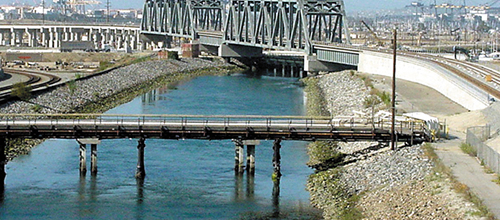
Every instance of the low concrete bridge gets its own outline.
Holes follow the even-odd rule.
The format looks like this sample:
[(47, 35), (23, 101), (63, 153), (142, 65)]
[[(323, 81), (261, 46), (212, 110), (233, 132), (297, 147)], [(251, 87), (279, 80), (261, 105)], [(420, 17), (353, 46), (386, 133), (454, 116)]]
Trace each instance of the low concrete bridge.
[[(255, 164), (255, 145), (259, 145), (259, 140), (274, 140), (274, 153), (273, 160), (276, 176), (280, 176), (279, 148), (281, 140), (300, 140), (305, 141), (328, 140), (352, 142), (357, 141), (368, 141), (389, 142), (391, 138), (391, 121), (381, 118), (371, 119), (351, 117), (338, 117), (334, 118), (320, 117), (285, 116), (214, 116), (192, 115), (128, 115), (57, 114), (53, 115), (0, 115), (0, 174), (4, 180), (5, 174), (5, 168), (6, 160), (4, 152), (7, 138), (22, 138), (43, 139), (47, 138), (76, 139), (80, 145), (80, 174), (85, 175), (87, 171), (86, 164), (86, 146), (91, 144), (91, 175), (97, 175), (97, 147), (101, 139), (138, 138), (138, 161), (136, 177), (141, 178), (145, 177), (144, 158), (145, 139), (149, 138), (168, 139), (195, 139), (212, 140), (231, 139), (235, 144), (235, 172), (240, 173), (244, 172), (244, 146), (247, 145), (247, 162), (246, 169), (250, 172), (254, 172)], [(395, 128), (395, 133), (398, 141), (410, 144), (423, 142), (431, 139), (431, 134), (424, 121), (414, 120), (397, 120)]]

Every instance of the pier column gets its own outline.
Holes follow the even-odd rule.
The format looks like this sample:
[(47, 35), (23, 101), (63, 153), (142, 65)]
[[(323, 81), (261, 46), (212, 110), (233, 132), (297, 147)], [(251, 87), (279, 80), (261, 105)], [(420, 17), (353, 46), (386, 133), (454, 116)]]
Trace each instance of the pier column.
[(281, 176), (280, 165), (280, 158), (281, 160), (280, 152), (281, 144), (281, 139), (275, 139), (274, 143), (273, 144), (273, 159), (272, 159), (274, 171), (273, 169), (273, 180), (279, 180)]
[(98, 171), (97, 166), (97, 144), (91, 144), (91, 172), (92, 176), (96, 176)]
[(79, 157), (80, 161), (79, 168), (80, 172), (80, 176), (85, 176), (86, 174), (87, 169), (86, 168), (86, 144), (80, 143), (80, 153)]
[(233, 140), (233, 141), (235, 144), (235, 173), (236, 173), (240, 174), (244, 172), (244, 155), (243, 150), (244, 152), (244, 146), (242, 142), (242, 140), (238, 139), (237, 140)]
[(5, 137), (0, 137), (0, 182), (0, 195), (3, 191), (4, 185), (5, 176), (6, 178), (5, 166), (7, 162), (7, 160), (5, 152), (6, 145), (6, 141)]
[(140, 138), (138, 142), (138, 147), (137, 145), (138, 151), (138, 160), (136, 172), (135, 177), (139, 179), (145, 178), (146, 175), (144, 165), (144, 154), (145, 142), (145, 138)]
[(94, 177), (97, 173), (97, 145), (100, 144), (100, 140), (96, 138), (80, 138), (82, 139), (77, 139), (77, 141), (80, 145), (80, 174), (81, 176), (85, 176), (87, 171), (86, 162), (86, 147), (89, 143), (90, 144), (91, 148), (91, 173)]
[(249, 173), (254, 173), (255, 171), (255, 145), (247, 145), (247, 166), (246, 168)]
[(245, 140), (241, 142), (243, 143), (241, 144), (246, 145), (247, 149), (247, 162), (246, 169), (249, 173), (250, 174), (254, 174), (255, 172), (255, 146), (260, 144), (260, 141), (258, 140)]

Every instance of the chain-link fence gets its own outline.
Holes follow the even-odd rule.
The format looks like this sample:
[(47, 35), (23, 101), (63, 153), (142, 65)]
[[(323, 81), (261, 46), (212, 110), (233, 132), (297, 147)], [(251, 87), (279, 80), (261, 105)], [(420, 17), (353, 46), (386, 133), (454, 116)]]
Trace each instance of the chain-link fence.
[(490, 128), (489, 124), (488, 126), (471, 127), (467, 129), (466, 143), (472, 146), (477, 152), (477, 157), (487, 166), (492, 170), (498, 174), (500, 174), (500, 154), (495, 150), (483, 143), (490, 138)]

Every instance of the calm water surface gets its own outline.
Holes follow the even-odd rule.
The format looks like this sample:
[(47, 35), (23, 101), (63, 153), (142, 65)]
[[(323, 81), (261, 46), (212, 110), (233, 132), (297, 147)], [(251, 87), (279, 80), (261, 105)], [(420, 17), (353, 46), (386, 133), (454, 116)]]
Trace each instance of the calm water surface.
[[(234, 176), (234, 145), (229, 141), (167, 140), (147, 139), (145, 153), (146, 178), (143, 183), (134, 178), (137, 154), (137, 139), (105, 140), (98, 146), (98, 176), (93, 178), (89, 173), (85, 178), (79, 178), (78, 163), (79, 146), (75, 140), (50, 139), (38, 146), (28, 155), (18, 157), (7, 165), (6, 188), (4, 198), (0, 202), (0, 219), (232, 219), (270, 216), (280, 212), (280, 218), (293, 218), (288, 213), (307, 213), (312, 210), (309, 206), (309, 194), (305, 189), (306, 178), (313, 172), (306, 166), (307, 156), (304, 142), (282, 142), (282, 174), (279, 198), (273, 198), (272, 165), (272, 141), (263, 141), (256, 148), (256, 176)], [(240, 75), (218, 77), (214, 76), (202, 77), (180, 84), (174, 91), (164, 88), (152, 91), (107, 112), (125, 114), (194, 114), (217, 115), (235, 114), (268, 115), (304, 115), (303, 90), (294, 84), (297, 80), (268, 77), (252, 77)]]

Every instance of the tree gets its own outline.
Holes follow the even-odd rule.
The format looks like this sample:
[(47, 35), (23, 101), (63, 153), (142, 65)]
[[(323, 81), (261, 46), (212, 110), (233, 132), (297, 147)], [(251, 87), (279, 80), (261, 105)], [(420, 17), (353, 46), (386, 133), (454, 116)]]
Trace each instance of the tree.
[(17, 97), (21, 100), (26, 101), (30, 99), (31, 97), (31, 87), (27, 85), (23, 82), (19, 82), (14, 84), (12, 89), (11, 96)]

